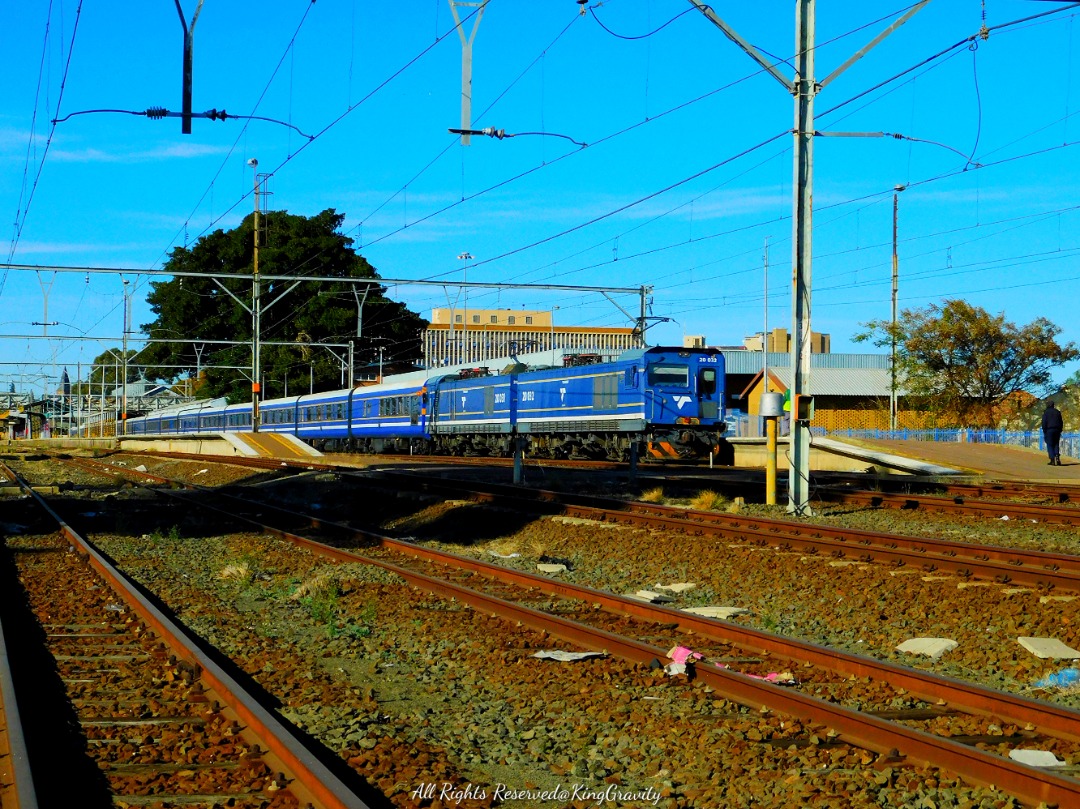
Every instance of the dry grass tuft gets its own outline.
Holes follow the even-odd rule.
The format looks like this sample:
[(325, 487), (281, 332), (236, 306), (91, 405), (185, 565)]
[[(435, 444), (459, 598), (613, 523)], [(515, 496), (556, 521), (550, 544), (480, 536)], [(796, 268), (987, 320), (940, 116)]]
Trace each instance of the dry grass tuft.
[(652, 503), (663, 503), (665, 499), (663, 489), (662, 487), (657, 487), (643, 492), (639, 499), (643, 502)]
[(484, 546), (484, 548), (501, 556), (509, 556), (510, 554), (522, 552), (521, 543), (517, 538), (500, 538), (487, 542)]
[(707, 511), (721, 508), (727, 504), (726, 498), (719, 493), (711, 490), (700, 491), (690, 502), (691, 509)]
[(255, 572), (247, 562), (238, 564), (228, 565), (219, 572), (217, 578), (221, 580), (228, 581), (250, 582), (254, 579)]
[(306, 598), (318, 599), (326, 596), (337, 595), (339, 591), (339, 583), (335, 572), (329, 571), (318, 574), (301, 583), (290, 597), (291, 601)]

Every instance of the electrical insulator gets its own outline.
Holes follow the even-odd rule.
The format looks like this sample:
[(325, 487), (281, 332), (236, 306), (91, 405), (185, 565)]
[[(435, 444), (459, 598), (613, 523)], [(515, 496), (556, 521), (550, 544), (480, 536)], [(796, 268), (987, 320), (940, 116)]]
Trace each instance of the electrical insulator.
[(169, 112), (165, 107), (152, 107), (147, 109), (146, 113), (145, 113), (148, 118), (157, 120), (168, 116)]

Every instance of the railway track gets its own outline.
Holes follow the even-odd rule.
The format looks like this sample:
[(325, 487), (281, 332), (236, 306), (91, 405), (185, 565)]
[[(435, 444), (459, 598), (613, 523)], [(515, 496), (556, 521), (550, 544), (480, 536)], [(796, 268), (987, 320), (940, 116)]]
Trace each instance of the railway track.
[[(1080, 800), (1080, 782), (1015, 763), (1004, 756), (1014, 746), (1047, 744), (1050, 738), (1064, 756), (1074, 756), (1080, 737), (1080, 714), (1032, 700), (781, 637), (458, 556), (447, 554), (239, 497), (197, 487), (201, 506), (211, 496), (222, 513), (245, 519), (320, 554), (341, 561), (364, 561), (390, 570), (415, 585), (543, 631), (586, 648), (599, 649), (645, 664), (663, 658), (670, 638), (689, 637), (717, 663), (701, 662), (695, 668), (696, 676), (723, 697), (744, 705), (767, 708), (796, 717), (812, 729), (827, 729), (830, 743), (853, 743), (895, 761), (898, 750), (906, 759), (944, 768), (976, 784), (993, 784), (1027, 801), (1069, 806)], [(797, 666), (806, 686), (784, 689), (751, 676), (778, 660)], [(851, 678), (857, 681), (867, 678), (875, 685), (838, 698), (836, 688)], [(870, 702), (877, 709), (861, 712), (836, 704), (836, 700)], [(890, 711), (897, 694), (915, 695), (919, 703)], [(294, 533), (298, 524), (312, 527), (323, 542)], [(102, 472), (130, 478), (132, 471), (91, 464)], [(536, 609), (537, 594), (559, 603)], [(747, 669), (750, 675), (731, 670), (725, 659)], [(813, 690), (828, 694), (828, 700), (814, 697)], [(184, 492), (168, 491), (169, 496), (184, 499)], [(790, 744), (808, 743), (806, 738), (791, 738)], [(267, 512), (276, 515), (268, 526)], [(946, 735), (927, 733), (929, 727)]]
[(446, 495), (471, 498), (479, 502), (545, 510), (557, 509), (568, 516), (683, 531), (695, 535), (819, 553), (840, 559), (907, 566), (930, 573), (947, 570), (961, 575), (993, 581), (1072, 591), (1080, 591), (1080, 558), (1076, 556), (844, 528), (688, 509), (481, 483), (420, 478), (414, 474), (382, 470), (378, 476)]
[[(273, 808), (302, 806), (362, 809), (366, 804), (280, 721), (84, 538), (60, 518), (28, 484), (5, 467), (5, 476), (17, 483), (55, 525), (53, 532), (24, 540), (8, 537), (7, 551), (16, 560), (24, 597), (41, 622), (38, 628), (21, 623), (19, 657), (0, 660), (15, 670), (0, 675), (8, 739), (16, 743), (9, 753), (14, 778), (4, 798), (20, 809), (54, 805), (105, 805), (142, 806), (219, 805)], [(11, 695), (8, 686), (14, 682), (33, 692)], [(9, 603), (21, 584), (6, 582)], [(18, 620), (5, 614), (5, 636)], [(44, 644), (40, 655), (28, 648), (34, 639)], [(27, 717), (34, 716), (33, 733), (26, 733)], [(54, 684), (53, 703), (43, 698)]]
[[(1080, 525), (1080, 506), (1072, 505), (1080, 500), (1080, 488), (1063, 485), (1032, 485), (1027, 487), (1016, 484), (987, 485), (922, 482), (912, 477), (904, 484), (897, 483), (898, 476), (890, 476), (883, 485), (916, 489), (921, 486), (928, 486), (944, 494), (925, 494), (852, 488), (860, 480), (852, 476), (825, 474), (821, 479), (840, 481), (815, 487), (814, 496), (818, 501), (849, 504), (869, 508), (889, 508), (959, 516), (976, 516), (994, 519), (1024, 519), (1069, 526)], [(744, 472), (730, 473), (724, 472), (705, 477), (651, 473), (639, 474), (638, 478), (685, 489), (696, 487), (718, 489), (734, 495), (757, 499), (763, 490), (763, 483)], [(300, 469), (355, 473), (355, 467), (324, 461), (267, 458), (206, 456), (171, 452), (146, 452), (156, 457), (195, 460), (205, 460), (263, 469)], [(433, 456), (413, 460), (461, 466), (509, 466), (508, 459)], [(560, 462), (564, 467), (599, 470), (625, 469), (625, 465), (603, 462)], [(879, 478), (861, 479), (861, 484), (879, 487)], [(1029, 502), (1033, 495), (1052, 502), (1040, 503)], [(1006, 497), (1022, 498), (1004, 503)], [(406, 460), (410, 456), (386, 456)]]
[[(888, 564), (933, 574), (946, 571), (965, 577), (1064, 592), (1080, 592), (1080, 556), (847, 528), (795, 521), (753, 517), (480, 482), (432, 478), (411, 473), (382, 469), (375, 473), (362, 473), (365, 478), (373, 474), (401, 485), (416, 486), (435, 493), (516, 508), (610, 522), (683, 531), (690, 534), (783, 549), (797, 549), (835, 559)], [(327, 463), (293, 462), (259, 458), (222, 459), (173, 453), (155, 453), (155, 456), (208, 461), (272, 470), (322, 470), (352, 477), (360, 474), (353, 468)], [(1007, 507), (1016, 519), (1037, 519), (1026, 514), (1045, 515), (1045, 507), (1011, 504)], [(876, 493), (850, 493), (853, 502), (878, 507), (883, 496)], [(900, 507), (908, 498), (899, 495), (888, 502)], [(1008, 516), (995, 508), (990, 515)], [(1076, 518), (1080, 520), (1080, 509), (1071, 509)], [(936, 501), (942, 498), (924, 498), (919, 502)], [(947, 513), (956, 513), (955, 509), (941, 509)]]

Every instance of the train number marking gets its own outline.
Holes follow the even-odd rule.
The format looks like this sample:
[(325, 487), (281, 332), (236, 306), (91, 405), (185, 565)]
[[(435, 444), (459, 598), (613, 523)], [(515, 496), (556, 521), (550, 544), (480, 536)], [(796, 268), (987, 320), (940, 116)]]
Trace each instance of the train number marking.
[(535, 401), (535, 391), (523, 391), (521, 397), (523, 401)]
[(506, 393), (495, 393), (494, 398), (494, 404), (506, 404)]
[(565, 402), (566, 388), (564, 387), (559, 387), (560, 399), (560, 404), (565, 407)]

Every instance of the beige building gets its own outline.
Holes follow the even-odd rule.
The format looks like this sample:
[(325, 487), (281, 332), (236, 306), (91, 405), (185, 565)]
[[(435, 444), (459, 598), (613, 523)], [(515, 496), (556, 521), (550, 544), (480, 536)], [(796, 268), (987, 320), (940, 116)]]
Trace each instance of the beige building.
[[(791, 336), (786, 328), (775, 328), (768, 333), (766, 344), (766, 350), (771, 353), (791, 353)], [(829, 334), (811, 332), (810, 341), (810, 353), (828, 354), (831, 350), (831, 339)], [(744, 338), (744, 346), (750, 351), (762, 351), (763, 333), (758, 333)]]
[(601, 355), (605, 358), (614, 358), (628, 349), (641, 347), (641, 341), (632, 328), (602, 328), (556, 325), (553, 310), (463, 309), (436, 308), (432, 310), (430, 325), (422, 334), (425, 367), (431, 368), (503, 358), (514, 355), (557, 350), (567, 353)]

